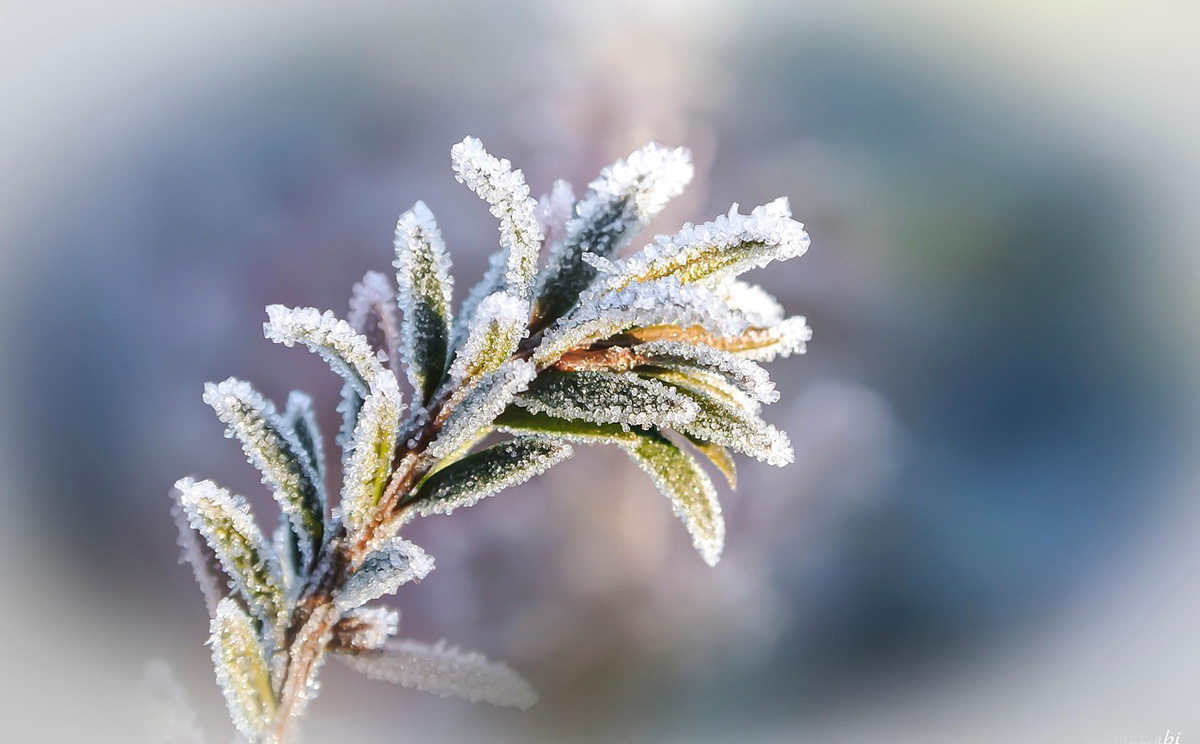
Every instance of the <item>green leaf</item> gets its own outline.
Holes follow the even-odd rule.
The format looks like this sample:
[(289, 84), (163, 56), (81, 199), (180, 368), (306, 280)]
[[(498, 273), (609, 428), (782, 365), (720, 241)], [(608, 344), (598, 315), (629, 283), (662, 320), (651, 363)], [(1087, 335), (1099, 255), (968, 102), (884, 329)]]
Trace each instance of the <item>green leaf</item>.
[(232, 598), (222, 600), (211, 623), (210, 643), (217, 680), (224, 694), (229, 712), (236, 727), (249, 741), (259, 741), (265, 738), (273, 720), (276, 705), (268, 666), (252, 620)]
[(448, 362), (451, 329), (453, 320), (451, 305), (453, 283), (450, 274), (450, 262), (442, 236), (432, 214), (422, 202), (418, 201), (413, 208), (401, 216), (396, 226), (395, 241), (398, 301), (403, 311), (401, 357), (411, 383), (422, 403), (428, 403), (442, 379)]
[(737, 477), (736, 464), (729, 449), (696, 437), (684, 435), (693, 447), (707, 458), (724, 476), (730, 488), (737, 489)]
[(382, 542), (364, 558), (337, 593), (335, 603), (338, 609), (343, 612), (355, 609), (370, 601), (394, 592), (402, 585), (411, 581), (421, 581), (434, 567), (434, 560), (419, 547), (412, 543), (394, 536)]
[(368, 396), (359, 411), (352, 441), (353, 448), (345, 459), (345, 471), (341, 497), (341, 507), (346, 527), (352, 531), (359, 529), (369, 522), (390, 478), (399, 432), (399, 414), (395, 396), (377, 393)]
[(310, 455), (276, 412), (274, 405), (257, 393), (249, 383), (230, 378), (218, 384), (206, 383), (204, 399), (216, 412), (221, 421), (227, 425), (227, 436), (238, 438), (249, 461), (261, 472), (263, 482), (271, 488), (275, 499), (288, 520), (296, 537), (301, 556), (300, 573), (306, 572), (311, 566), (323, 538), (324, 524), (324, 497)]
[(470, 455), (437, 471), (425, 480), (410, 499), (419, 515), (448, 514), (457, 508), (473, 505), (482, 499), (524, 482), (571, 456), (572, 448), (566, 444), (537, 436), (521, 436)]
[(714, 565), (719, 561), (724, 539), (724, 523), (715, 489), (711, 481), (692, 457), (657, 432), (641, 432), (636, 442), (621, 445), (629, 455), (651, 478), (660, 491), (671, 500), (675, 512), (692, 536), (694, 545), (708, 565)]
[(697, 406), (688, 397), (680, 394), (668, 385), (630, 373), (594, 371), (574, 372), (547, 372), (540, 374), (516, 400), (517, 404), (535, 413), (544, 413), (558, 418), (590, 421), (594, 423), (644, 427), (659, 426), (674, 426), (687, 422), (697, 414)]
[(231, 577), (237, 590), (255, 615), (267, 625), (274, 625), (285, 613), (285, 600), (280, 569), (261, 532), (255, 523), (244, 500), (210, 481), (196, 481), (187, 477), (174, 484), (180, 493), (179, 500), (193, 528), (202, 535), (217, 557), (225, 573)]

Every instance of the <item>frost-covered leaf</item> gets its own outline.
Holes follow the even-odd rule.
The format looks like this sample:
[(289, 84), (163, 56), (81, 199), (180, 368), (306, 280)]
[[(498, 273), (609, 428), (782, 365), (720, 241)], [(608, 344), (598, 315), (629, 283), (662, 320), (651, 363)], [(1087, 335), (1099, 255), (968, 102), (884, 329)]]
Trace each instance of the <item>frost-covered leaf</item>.
[(359, 395), (365, 398), (376, 385), (379, 377), (392, 374), (384, 368), (367, 338), (358, 333), (345, 321), (338, 319), (330, 310), (323, 313), (314, 308), (290, 308), (280, 305), (271, 305), (267, 307), (268, 320), (264, 325), (264, 334), (269, 339), (289, 347), (301, 343), (324, 358), (334, 371), (351, 384)]
[(409, 379), (421, 402), (429, 402), (445, 372), (448, 361), (452, 316), (452, 279), (450, 273), (450, 262), (442, 236), (432, 214), (423, 202), (418, 202), (400, 217), (395, 232), (395, 266), (397, 274), (398, 302), (403, 312), (403, 333), (402, 357)]
[(495, 428), (504, 432), (519, 435), (543, 435), (552, 439), (582, 444), (608, 444), (636, 442), (643, 430), (624, 428), (616, 424), (598, 424), (586, 421), (562, 419), (539, 413), (535, 413), (516, 405), (511, 405), (499, 416), (495, 419)]
[(400, 361), (400, 334), (396, 316), (396, 296), (386, 275), (376, 271), (368, 271), (360, 282), (353, 286), (347, 323), (358, 333), (367, 339), (370, 346), (378, 355), (382, 353), (386, 357), (388, 366), (398, 374)]
[(299, 391), (292, 391), (289, 395), (285, 411), (282, 419), (284, 428), (290, 431), (301, 446), (316, 477), (315, 483), (322, 496), (322, 502), (326, 501), (324, 497), (326, 470), (323, 439), (318, 425), (312, 399), (309, 395)]
[(502, 291), (490, 295), (482, 301), (470, 321), (464, 342), (460, 344), (450, 371), (450, 378), (456, 386), (493, 371), (510, 358), (526, 333), (529, 316), (529, 302)]
[(198, 482), (186, 477), (174, 484), (180, 495), (179, 500), (193, 528), (200, 532), (217, 557), (223, 569), (256, 616), (269, 625), (274, 623), (284, 609), (283, 585), (278, 565), (243, 499), (207, 480)]
[(176, 489), (171, 493), (174, 501), (171, 512), (178, 530), (178, 544), (181, 549), (179, 561), (188, 563), (201, 590), (210, 616), (214, 615), (219, 601), (229, 595), (232, 579), (225, 572), (216, 554), (199, 532), (191, 524), (187, 513), (180, 501), (181, 492)]
[(779, 395), (766, 370), (751, 360), (736, 355), (730, 352), (705, 345), (666, 340), (637, 345), (632, 348), (633, 355), (646, 364), (688, 372), (700, 372), (719, 375), (757, 401), (767, 403), (778, 400)]
[(569, 373), (548, 371), (540, 374), (516, 400), (517, 404), (535, 413), (542, 413), (559, 418), (582, 420), (605, 424), (616, 424), (626, 427), (674, 426), (685, 423), (695, 416), (698, 410), (695, 403), (669, 386), (631, 373), (593, 371)]
[(537, 702), (537, 694), (525, 680), (505, 664), (489, 661), (480, 653), (463, 651), (446, 645), (444, 641), (432, 646), (410, 640), (391, 640), (381, 650), (358, 655), (341, 657), (348, 665), (372, 679), (388, 681), (410, 688), (446, 697), (451, 696), (464, 698), (474, 702), (487, 702), (493, 705), (527, 709)]
[(728, 214), (701, 225), (687, 225), (674, 236), (660, 236), (636, 254), (616, 263), (611, 274), (601, 279), (599, 284), (610, 289), (620, 287), (632, 281), (651, 281), (672, 275), (684, 283), (700, 283), (713, 287), (750, 269), (762, 267), (775, 260), (785, 260), (803, 255), (809, 245), (809, 238), (801, 224), (793, 220), (785, 198), (756, 208), (748, 215), (738, 214), (736, 203)]
[(678, 340), (725, 350), (756, 362), (769, 362), (778, 357), (786, 357), (792, 354), (804, 353), (807, 341), (811, 339), (812, 333), (803, 316), (792, 316), (775, 325), (767, 327), (748, 327), (735, 334), (716, 334), (697, 327), (686, 328), (670, 325), (647, 326), (628, 331), (625, 335), (633, 342), (646, 342), (668, 340)]
[(359, 393), (355, 385), (344, 380), (340, 393), (340, 397), (336, 409), (341, 415), (342, 421), (335, 441), (342, 450), (342, 463), (344, 468), (353, 452), (354, 446), (354, 433), (365, 398)]
[(575, 215), (567, 222), (565, 238), (553, 246), (548, 257), (548, 264), (538, 278), (536, 316), (545, 324), (567, 313), (595, 277), (596, 269), (584, 259), (588, 254), (605, 259), (615, 257), (634, 235), (660, 212), (667, 202), (682, 192), (694, 174), (689, 152), (683, 148), (668, 149), (651, 142), (634, 153), (604, 169), (575, 207)]
[(143, 728), (145, 744), (204, 744), (204, 736), (194, 709), (189, 701), (185, 692), (169, 666), (160, 659), (149, 662), (144, 671), (141, 686)]
[(631, 458), (649, 475), (659, 490), (671, 500), (675, 512), (692, 536), (694, 545), (708, 565), (714, 565), (718, 562), (724, 543), (724, 522), (713, 484), (694, 459), (657, 432), (645, 432), (636, 442), (622, 445)]
[(762, 287), (736, 279), (730, 279), (718, 285), (716, 292), (731, 308), (744, 316), (751, 327), (769, 327), (777, 324), (785, 318), (785, 311), (782, 305)]
[[(479, 299), (501, 289), (522, 300), (529, 299), (543, 236), (537, 217), (538, 204), (529, 194), (529, 189), (520, 170), (513, 170), (507, 159), (499, 159), (486, 152), (478, 138), (467, 137), (452, 148), (452, 161), (456, 179), (465, 184), (489, 204), (491, 213), (500, 220), (500, 261), (494, 263), (481, 284), (485, 288)], [(474, 311), (474, 307), (464, 307), (464, 315)]]
[(250, 741), (259, 741), (267, 735), (275, 710), (275, 697), (267, 664), (252, 619), (230, 598), (221, 602), (212, 621), (210, 641), (217, 680), (224, 694), (230, 715), (237, 729)]
[(566, 226), (573, 215), (576, 199), (571, 184), (565, 180), (559, 179), (553, 183), (551, 191), (538, 199), (538, 209), (537, 216), (539, 224), (545, 237), (545, 243), (552, 245), (561, 242), (565, 236)]
[(336, 606), (343, 612), (354, 609), (380, 597), (393, 593), (403, 584), (423, 579), (434, 567), (434, 560), (417, 546), (401, 538), (391, 538), (384, 541), (374, 550), (367, 555), (338, 592), (335, 601)]
[(399, 395), (395, 378), (390, 373), (377, 379), (375, 391), (365, 399), (360, 410), (353, 436), (353, 449), (346, 459), (340, 508), (346, 525), (351, 531), (359, 529), (369, 521), (390, 477), (400, 424)]
[(263, 483), (270, 487), (282, 511), (287, 517), (296, 536), (302, 559), (300, 566), (304, 571), (310, 567), (323, 538), (324, 520), (324, 499), (309, 454), (277, 413), (273, 404), (264, 398), (247, 382), (230, 378), (217, 384), (206, 383), (203, 399), (227, 426), (226, 436), (238, 438), (249, 461), (261, 472)]
[(656, 376), (698, 404), (698, 413), (694, 418), (676, 428), (682, 433), (726, 447), (776, 466), (782, 466), (793, 462), (794, 454), (787, 435), (764, 421), (751, 409), (735, 400), (717, 393), (711, 385), (682, 374), (656, 374)]
[(716, 336), (736, 336), (746, 329), (745, 319), (733, 311), (712, 291), (698, 285), (683, 285), (674, 276), (652, 282), (636, 282), (617, 290), (583, 297), (575, 311), (548, 329), (532, 358), (540, 367), (552, 364), (566, 351), (595, 340), (607, 338), (634, 328), (663, 325), (687, 328), (695, 325)]
[(521, 360), (511, 360), (492, 373), (484, 376), (462, 396), (452, 401), (453, 409), (444, 424), (437, 438), (427, 450), (427, 457), (434, 462), (461, 451), (472, 444), (485, 434), (492, 422), (512, 401), (515, 395), (524, 390), (537, 374), (533, 363)]
[(396, 634), (399, 622), (399, 612), (389, 608), (378, 607), (360, 607), (344, 614), (335, 626), (330, 648), (333, 653), (356, 654), (381, 648), (387, 640)]
[(538, 437), (518, 437), (470, 455), (439, 470), (424, 481), (412, 497), (417, 513), (424, 517), (433, 514), (449, 514), (456, 508), (470, 506), (482, 499), (524, 482), (571, 456), (573, 450), (569, 445)]
[(731, 488), (736, 489), (737, 485), (737, 477), (736, 464), (729, 449), (705, 440), (684, 435), (695, 449), (705, 456), (722, 474)]

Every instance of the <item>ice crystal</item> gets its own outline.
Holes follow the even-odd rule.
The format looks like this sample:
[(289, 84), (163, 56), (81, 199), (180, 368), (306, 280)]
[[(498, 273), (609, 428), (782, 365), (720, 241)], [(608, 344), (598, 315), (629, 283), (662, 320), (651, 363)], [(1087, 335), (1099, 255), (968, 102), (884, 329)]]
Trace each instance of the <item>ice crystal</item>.
[[(400, 618), (394, 610), (368, 604), (430, 574), (434, 559), (397, 534), (413, 518), (450, 513), (526, 481), (571, 456), (574, 442), (620, 446), (668, 499), (705, 562), (718, 562), (726, 532), (714, 485), (697, 458), (707, 459), (735, 487), (734, 451), (780, 466), (793, 458), (787, 437), (760, 417), (762, 406), (780, 397), (760, 362), (804, 351), (811, 332), (802, 316), (789, 317), (765, 290), (736, 278), (743, 272), (804, 253), (809, 239), (783, 200), (683, 229), (621, 259), (620, 252), (693, 177), (689, 152), (652, 143), (603, 170), (578, 201), (568, 183), (559, 180), (539, 202), (532, 199), (522, 173), (469, 137), (451, 148), (455, 176), (483, 199), (499, 222), (500, 248), (454, 317), (449, 255), (431, 211), (420, 201), (398, 218), (395, 231), (396, 289), (385, 275), (370, 271), (353, 289), (347, 320), (313, 308), (268, 307), (264, 333), (269, 340), (315, 350), (343, 380), (340, 404), (341, 485), (335, 509), (326, 508), (326, 459), (311, 398), (293, 391), (282, 413), (247, 383), (232, 378), (206, 387), (204, 396), (275, 496), (282, 514), (268, 542), (244, 500), (208, 481), (179, 480), (174, 510), (184, 559), (190, 563), (212, 617), (213, 662), (234, 723), (252, 743), (283, 741), (318, 690), (318, 671), (331, 652), (368, 675), (425, 691), (525, 708), (537, 699), (531, 687), (508, 667), (450, 647), (395, 639)], [(398, 380), (402, 373), (412, 385), (414, 402), (406, 414)]]
[(394, 593), (403, 584), (425, 578), (435, 565), (433, 559), (417, 546), (401, 538), (390, 538), (367, 555), (350, 576), (336, 597), (335, 604), (343, 612), (357, 608), (377, 598)]
[(302, 557), (301, 568), (305, 570), (310, 566), (323, 536), (324, 500), (310, 456), (292, 430), (288, 429), (278, 415), (273, 404), (266, 400), (245, 381), (230, 378), (218, 384), (207, 383), (203, 398), (216, 412), (220, 420), (228, 426), (226, 435), (239, 440), (248, 459), (261, 473), (264, 484), (270, 487), (283, 512), (291, 523)]
[(450, 261), (443, 239), (432, 214), (423, 202), (419, 201), (398, 220), (395, 233), (395, 267), (399, 290), (398, 302), (403, 314), (402, 341), (403, 356), (402, 361), (411, 384), (422, 402), (429, 402), (447, 366), (452, 320), (451, 304), (453, 283), (450, 274)]
[(347, 664), (372, 679), (394, 682), (403, 686), (446, 697), (451, 696), (464, 698), (474, 702), (487, 702), (493, 705), (529, 709), (538, 699), (530, 684), (505, 664), (488, 661), (482, 654), (458, 650), (443, 641), (431, 646), (410, 640), (392, 640), (379, 651), (344, 658)]

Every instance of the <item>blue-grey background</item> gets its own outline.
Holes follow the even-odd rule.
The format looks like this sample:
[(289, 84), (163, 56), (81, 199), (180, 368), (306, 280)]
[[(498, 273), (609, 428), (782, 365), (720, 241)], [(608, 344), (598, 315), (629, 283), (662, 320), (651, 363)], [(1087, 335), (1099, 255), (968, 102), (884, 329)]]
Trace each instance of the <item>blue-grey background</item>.
[(473, 647), (521, 668), (544, 695), (529, 714), (482, 709), (360, 679), (332, 664), (307, 728), (310, 741), (697, 741), (1136, 741), (1199, 728), (1200, 655), (1195, 443), (1197, 68), (1189, 33), (1200, 17), (1188, 3), (800, 3), (428, 4), (154, 3), (126, 0), (101, 7), (79, 2), (1, 3), (0, 271), (4, 599), (14, 730), (50, 741), (137, 740), (137, 678), (151, 657), (173, 665), (216, 742), (230, 738), (207, 659), (204, 605), (176, 554), (166, 492), (178, 476), (216, 477), (270, 515), (270, 501), (200, 398), (202, 382), (238, 374), (280, 400), (294, 387), (314, 392), (331, 436), (338, 383), (319, 361), (261, 338), (262, 306), (275, 302), (345, 310), (350, 287), (367, 269), (388, 270), (393, 220), (420, 197), (438, 216), (455, 261), (460, 296), (480, 274), (497, 236), (486, 207), (451, 177), (448, 147), (470, 133), (523, 169), (536, 194), (566, 176), (580, 192), (600, 167), (650, 138), (694, 149), (697, 182), (646, 234), (786, 195), (813, 238), (808, 256), (753, 275), (816, 329), (809, 354), (771, 365), (784, 399), (766, 415), (793, 435), (798, 462), (784, 471), (742, 461), (740, 491), (723, 495), (729, 526), (726, 557), (716, 570), (701, 564), (665, 501), (621, 454), (592, 448), (530, 485), (410, 532), (439, 562), (434, 575), (397, 596), (403, 635)]

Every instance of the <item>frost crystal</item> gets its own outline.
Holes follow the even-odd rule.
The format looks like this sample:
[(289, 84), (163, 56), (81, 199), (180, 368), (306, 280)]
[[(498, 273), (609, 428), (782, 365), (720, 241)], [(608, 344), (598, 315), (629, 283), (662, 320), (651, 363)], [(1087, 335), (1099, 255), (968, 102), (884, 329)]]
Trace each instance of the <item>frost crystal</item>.
[(388, 373), (379, 376), (377, 390), (367, 397), (359, 412), (353, 438), (353, 449), (345, 463), (345, 477), (341, 497), (341, 507), (347, 527), (354, 531), (367, 523), (387, 484), (398, 439), (400, 410), (397, 405), (399, 398), (395, 377)]
[(178, 529), (178, 538), (177, 543), (181, 549), (180, 562), (189, 564), (204, 597), (210, 616), (214, 614), (219, 601), (228, 595), (232, 580), (225, 572), (216, 554), (198, 531), (192, 527), (187, 513), (180, 502), (178, 496), (180, 492), (175, 490), (175, 502), (170, 511)]
[(401, 216), (395, 229), (395, 264), (398, 288), (398, 302), (403, 314), (402, 360), (411, 383), (421, 401), (429, 402), (446, 368), (449, 351), (452, 316), (451, 307), (453, 282), (450, 276), (450, 261), (439, 229), (431, 212), (422, 202), (418, 201), (411, 210)]
[(230, 715), (237, 729), (251, 741), (257, 741), (265, 736), (274, 712), (274, 695), (269, 672), (251, 618), (231, 599), (227, 598), (220, 603), (211, 624), (210, 642), (217, 681), (224, 694)]
[(805, 353), (807, 343), (812, 337), (812, 330), (807, 324), (804, 316), (794, 316), (784, 320), (777, 324), (747, 335), (744, 343), (738, 344), (732, 350), (740, 356), (759, 362), (770, 362), (776, 358)]
[(576, 200), (573, 189), (570, 183), (561, 179), (554, 182), (550, 193), (539, 198), (537, 218), (547, 243), (559, 243), (564, 236), (567, 223), (572, 217)]
[(267, 306), (268, 321), (264, 325), (264, 334), (269, 339), (289, 347), (299, 342), (318, 354), (365, 399), (380, 377), (392, 374), (384, 369), (369, 341), (344, 321), (339, 319), (330, 311), (323, 313), (314, 308), (290, 308), (280, 305)]
[(779, 395), (766, 370), (752, 361), (728, 352), (701, 344), (690, 344), (678, 341), (664, 340), (633, 346), (634, 355), (650, 364), (676, 370), (705, 372), (720, 375), (758, 402), (771, 403), (778, 400)]
[(491, 276), (491, 281), (501, 280), (488, 293), (503, 288), (515, 297), (526, 299), (530, 294), (543, 235), (537, 218), (538, 204), (529, 194), (529, 189), (520, 170), (512, 170), (508, 159), (498, 159), (487, 153), (478, 139), (468, 137), (452, 148), (452, 162), (457, 180), (465, 184), (489, 204), (491, 213), (500, 220), (500, 241), (503, 258), (503, 277)]
[(417, 546), (399, 538), (392, 538), (385, 541), (365, 557), (362, 562), (351, 575), (337, 596), (335, 603), (340, 611), (349, 611), (380, 597), (394, 593), (402, 584), (423, 579), (434, 567), (434, 560)]
[(365, 337), (373, 350), (386, 356), (389, 368), (398, 371), (400, 338), (396, 315), (397, 308), (394, 293), (386, 276), (378, 271), (368, 271), (360, 282), (353, 285), (347, 322), (355, 331)]
[(744, 318), (734, 312), (712, 291), (696, 285), (684, 285), (674, 276), (653, 282), (636, 282), (622, 288), (592, 296), (585, 296), (576, 310), (547, 331), (541, 343), (534, 353), (533, 360), (540, 366), (551, 364), (569, 349), (640, 326), (673, 325), (684, 329), (696, 325), (717, 336), (735, 336), (747, 328)]
[(325, 467), (323, 439), (317, 423), (316, 416), (311, 396), (298, 391), (292, 391), (289, 395), (282, 421), (283, 427), (291, 432), (304, 451), (310, 466), (316, 475), (315, 483), (324, 504), (325, 500)]
[(203, 398), (216, 412), (220, 420), (228, 426), (226, 436), (239, 440), (248, 459), (261, 473), (264, 484), (269, 486), (297, 536), (304, 571), (310, 566), (323, 536), (324, 500), (311, 459), (292, 431), (285, 427), (272, 404), (261, 396), (246, 382), (230, 378), (222, 382), (206, 384)]
[(193, 528), (201, 534), (214, 551), (223, 569), (258, 618), (269, 624), (274, 623), (283, 609), (282, 582), (279, 567), (243, 499), (209, 481), (198, 482), (186, 477), (174, 484), (180, 495), (179, 500)]
[(581, 420), (603, 424), (616, 424), (626, 427), (678, 426), (689, 421), (697, 415), (698, 405), (669, 386), (655, 380), (642, 378), (635, 374), (599, 372), (549, 373), (541, 374), (516, 400), (516, 404), (534, 413), (543, 413), (559, 418)]
[(456, 386), (494, 370), (511, 357), (526, 334), (529, 315), (529, 302), (502, 291), (491, 294), (481, 302), (469, 324), (465, 340), (458, 348), (455, 359), (450, 371), (450, 379)]
[(463, 651), (446, 645), (444, 641), (432, 646), (409, 640), (388, 641), (380, 651), (342, 658), (350, 666), (372, 679), (389, 681), (411, 688), (445, 697), (452, 696), (489, 704), (527, 709), (537, 702), (537, 694), (530, 685), (507, 665), (489, 661), (480, 653)]
[(440, 434), (427, 451), (427, 456), (430, 460), (437, 461), (457, 453), (473, 444), (485, 434), (492, 421), (511, 403), (515, 395), (524, 390), (536, 375), (536, 368), (532, 363), (520, 360), (511, 360), (492, 373), (484, 377), (457, 401), (452, 401), (454, 408), (444, 425)]
[(635, 234), (659, 213), (669, 200), (679, 195), (690, 181), (694, 173), (689, 151), (684, 148), (667, 149), (653, 142), (608, 167), (590, 184), (587, 192), (575, 207), (575, 214), (566, 226), (564, 239), (551, 248), (547, 266), (538, 279), (536, 315), (546, 321), (552, 321), (569, 311), (581, 293), (594, 279), (596, 270), (584, 260), (587, 253), (605, 259), (614, 257)]
[(454, 509), (473, 505), (482, 499), (524, 482), (571, 456), (573, 451), (569, 445), (538, 437), (517, 437), (469, 456), (436, 472), (423, 484), (413, 498), (417, 513), (421, 516), (451, 513)]
[(773, 326), (781, 322), (786, 314), (783, 306), (772, 296), (761, 287), (736, 279), (731, 279), (718, 286), (717, 293), (732, 309), (742, 314), (750, 326), (757, 327)]

